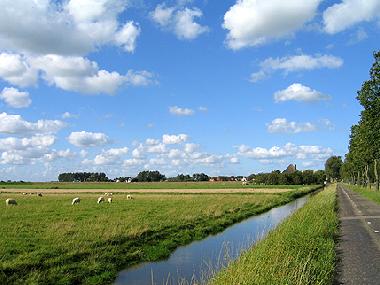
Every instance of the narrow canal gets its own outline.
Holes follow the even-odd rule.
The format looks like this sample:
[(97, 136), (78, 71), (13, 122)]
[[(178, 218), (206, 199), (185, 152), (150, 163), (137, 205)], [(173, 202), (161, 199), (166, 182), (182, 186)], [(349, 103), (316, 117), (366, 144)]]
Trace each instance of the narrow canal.
[(305, 204), (311, 195), (307, 195), (280, 207), (274, 208), (260, 215), (249, 218), (228, 228), (222, 232), (218, 234), (176, 249), (167, 260), (147, 263), (143, 263), (120, 272), (115, 282), (115, 285), (154, 285), (199, 284), (205, 284), (213, 274), (223, 268), (231, 261), (237, 258), (240, 254), (266, 235), (271, 230), (276, 227), (279, 223)]

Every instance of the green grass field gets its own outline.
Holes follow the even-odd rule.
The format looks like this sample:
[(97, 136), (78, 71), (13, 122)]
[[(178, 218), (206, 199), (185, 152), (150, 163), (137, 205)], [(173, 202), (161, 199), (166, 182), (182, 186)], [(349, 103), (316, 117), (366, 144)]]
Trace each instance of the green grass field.
[(46, 182), (27, 182), (23, 183), (17, 182), (12, 183), (0, 183), (0, 189), (8, 189), (12, 188), (17, 189), (222, 189), (245, 188), (283, 188), (296, 189), (302, 187), (302, 185), (252, 185), (254, 184), (244, 185), (240, 182), (172, 182), (130, 183), (72, 183)]
[[(1, 225), (0, 238), (0, 284), (110, 284), (120, 270), (139, 262), (157, 260), (168, 256), (177, 246), (186, 244), (194, 240), (203, 238), (245, 218), (262, 212), (272, 207), (286, 203), (310, 191), (314, 187), (305, 187), (299, 190), (280, 194), (217, 194), (187, 195), (155, 194), (134, 195), (135, 200), (127, 200), (125, 194), (117, 194), (113, 196), (114, 204), (96, 204), (98, 194), (68, 194), (36, 196), (16, 194), (11, 195), (18, 200), (18, 206), (6, 206), (4, 202), (0, 207), (0, 221)], [(71, 206), (71, 199), (78, 195), (82, 200), (79, 205)], [(10, 195), (2, 193), (0, 196), (3, 201)]]
[(229, 266), (218, 274), (209, 283), (213, 285), (247, 284), (308, 284), (312, 285), (319, 284), (332, 284), (335, 267), (335, 240), (337, 235), (338, 221), (336, 210), (336, 188), (334, 184), (325, 190), (312, 197), (306, 205), (289, 218), (263, 240), (249, 250)]
[(368, 199), (380, 204), (380, 191), (375, 191), (375, 189), (373, 186), (372, 189), (371, 189), (364, 187), (353, 185), (345, 184), (348, 188), (360, 194)]

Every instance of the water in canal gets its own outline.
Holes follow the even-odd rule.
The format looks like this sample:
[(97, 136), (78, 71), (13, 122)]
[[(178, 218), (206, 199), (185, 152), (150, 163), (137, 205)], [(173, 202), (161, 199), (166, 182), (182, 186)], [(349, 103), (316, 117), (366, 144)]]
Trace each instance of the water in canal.
[(305, 204), (309, 196), (305, 196), (283, 206), (274, 208), (263, 214), (249, 218), (237, 224), (233, 225), (222, 232), (218, 234), (176, 249), (167, 260), (155, 262), (143, 263), (120, 272), (115, 282), (115, 285), (157, 285), (194, 284), (192, 283), (202, 284), (206, 283), (213, 273), (218, 271), (225, 266), (230, 261), (235, 259), (245, 250), (253, 245), (256, 241), (260, 239), (287, 217)]

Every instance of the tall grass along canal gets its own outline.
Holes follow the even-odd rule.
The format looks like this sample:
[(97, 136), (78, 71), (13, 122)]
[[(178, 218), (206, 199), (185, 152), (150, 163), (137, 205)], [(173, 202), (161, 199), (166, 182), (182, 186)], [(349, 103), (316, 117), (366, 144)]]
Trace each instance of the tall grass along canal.
[(229, 262), (235, 259), (244, 251), (296, 210), (302, 207), (309, 198), (309, 195), (297, 199), (281, 207), (274, 208), (263, 214), (248, 219), (238, 224), (233, 225), (223, 232), (214, 236), (209, 237), (203, 240), (194, 242), (187, 246), (178, 248), (167, 260), (156, 262), (152, 262), (141, 264), (121, 272), (115, 282), (116, 285), (127, 284), (137, 284), (141, 285), (148, 284), (191, 284), (196, 282), (205, 283), (212, 276), (213, 272), (217, 272)]

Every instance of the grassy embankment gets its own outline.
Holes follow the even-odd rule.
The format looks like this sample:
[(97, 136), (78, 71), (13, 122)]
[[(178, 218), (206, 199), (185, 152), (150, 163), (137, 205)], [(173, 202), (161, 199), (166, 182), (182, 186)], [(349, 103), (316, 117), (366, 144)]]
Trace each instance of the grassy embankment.
[(336, 189), (334, 185), (314, 196), (304, 206), (272, 232), (263, 240), (243, 254), (237, 261), (233, 262), (213, 278), (209, 284), (215, 285), (246, 284), (308, 284), (312, 285), (319, 284), (332, 284), (335, 265), (335, 239), (337, 234), (338, 222), (336, 211)]
[(344, 184), (349, 189), (354, 191), (358, 193), (364, 197), (377, 203), (380, 204), (380, 191), (375, 191), (375, 188), (369, 189), (369, 188), (353, 185)]
[(296, 189), (303, 187), (299, 185), (252, 185), (254, 184), (244, 185), (240, 182), (167, 182), (137, 183), (70, 183), (48, 182), (26, 182), (22, 183), (18, 182), (13, 182), (11, 183), (0, 183), (0, 189), (50, 189), (223, 189), (246, 188), (274, 188), (281, 189), (285, 188)]
[[(126, 267), (139, 262), (156, 260), (166, 257), (178, 246), (220, 231), (226, 227), (249, 216), (257, 214), (279, 205), (286, 203), (307, 192), (311, 191), (312, 187), (305, 187), (299, 190), (280, 194), (222, 194), (185, 195), (153, 194), (135, 195), (135, 200), (127, 200), (124, 194), (114, 195), (112, 204), (96, 204), (97, 194), (78, 194), (82, 201), (79, 205), (71, 206), (72, 195), (45, 195), (41, 197), (17, 194), (11, 195), (18, 200), (18, 206), (0, 206), (0, 284), (103, 284), (112, 283), (118, 272)], [(4, 193), (0, 197), (7, 198)]]

